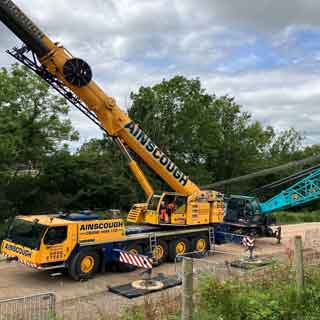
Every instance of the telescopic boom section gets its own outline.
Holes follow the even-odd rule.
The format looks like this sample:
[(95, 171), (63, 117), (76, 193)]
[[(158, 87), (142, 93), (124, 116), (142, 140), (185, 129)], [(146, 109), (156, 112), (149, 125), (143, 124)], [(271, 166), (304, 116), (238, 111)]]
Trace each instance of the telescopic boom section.
[(36, 54), (43, 67), (55, 77), (61, 81), (81, 99), (91, 111), (93, 111), (104, 128), (114, 139), (118, 139), (126, 145), (133, 151), (169, 185), (174, 191), (189, 195), (199, 191), (199, 189), (150, 139), (128, 116), (125, 112), (120, 109), (113, 98), (108, 96), (92, 79), (92, 75), (90, 67), (85, 61), (74, 57), (63, 47), (51, 41), (19, 8), (10, 0), (0, 0), (0, 20), (18, 37)]

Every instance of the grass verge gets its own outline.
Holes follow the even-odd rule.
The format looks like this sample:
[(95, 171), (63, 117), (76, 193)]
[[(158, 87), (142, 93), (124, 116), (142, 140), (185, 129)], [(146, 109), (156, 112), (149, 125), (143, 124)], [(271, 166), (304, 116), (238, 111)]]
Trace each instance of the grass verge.
[[(298, 292), (295, 285), (295, 275), (290, 266), (282, 266), (276, 265), (261, 274), (250, 275), (243, 278), (232, 278), (224, 282), (220, 282), (212, 273), (208, 274), (204, 273), (200, 276), (199, 284), (194, 293), (194, 320), (207, 320), (211, 319), (228, 320), (312, 320), (320, 319), (320, 271), (317, 269), (311, 269), (307, 271), (305, 280), (306, 284), (304, 292)], [(138, 320), (171, 320), (180, 319), (180, 304), (178, 300), (173, 306), (169, 297), (163, 297), (160, 301), (149, 300), (143, 305), (129, 309), (122, 315), (121, 320), (137, 319)]]
[(320, 222), (320, 211), (316, 211), (308, 212), (309, 211), (302, 212), (293, 212), (282, 211), (274, 213), (274, 214), (276, 218), (277, 224), (294, 224), (310, 222)]

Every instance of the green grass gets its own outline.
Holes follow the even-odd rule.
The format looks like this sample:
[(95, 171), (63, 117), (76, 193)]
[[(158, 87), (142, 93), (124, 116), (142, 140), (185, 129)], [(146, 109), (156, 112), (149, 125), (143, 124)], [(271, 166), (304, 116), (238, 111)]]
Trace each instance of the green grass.
[[(212, 273), (208, 274), (202, 274), (199, 285), (194, 294), (194, 320), (208, 320), (212, 319), (223, 320), (315, 320), (320, 319), (320, 271), (316, 269), (306, 271), (305, 284), (304, 292), (298, 293), (295, 283), (295, 275), (290, 266), (284, 266), (274, 265), (268, 271), (258, 275), (252, 275), (246, 279), (232, 278), (223, 283), (217, 280)], [(137, 305), (125, 311), (120, 320), (136, 319), (139, 320), (176, 320), (180, 319), (180, 305), (176, 303), (174, 308), (168, 308), (167, 312), (158, 312), (165, 306), (170, 305), (170, 300), (160, 299), (161, 303), (156, 300), (143, 305)]]
[(300, 212), (292, 212), (283, 211), (275, 213), (274, 214), (275, 218), (276, 216), (277, 224), (295, 224), (309, 222), (320, 222), (320, 211), (316, 211), (308, 212), (310, 211)]
[(313, 320), (320, 319), (320, 270), (308, 271), (306, 275), (306, 286), (304, 291), (300, 295), (297, 290), (294, 279), (294, 274), (290, 267), (283, 267), (276, 266), (269, 272), (260, 277), (245, 281), (239, 281), (239, 279), (232, 279), (224, 283), (218, 281), (210, 275), (204, 275), (201, 280), (196, 300), (195, 320), (217, 319), (224, 320), (299, 320)]

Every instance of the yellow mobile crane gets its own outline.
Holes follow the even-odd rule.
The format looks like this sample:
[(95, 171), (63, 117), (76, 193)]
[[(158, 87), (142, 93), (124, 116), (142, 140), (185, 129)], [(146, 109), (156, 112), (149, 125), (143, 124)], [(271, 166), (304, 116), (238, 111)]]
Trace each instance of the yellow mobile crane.
[[(170, 201), (176, 203), (172, 211), (169, 224), (178, 225), (196, 225), (223, 222), (223, 199), (220, 193), (213, 191), (202, 190), (195, 184), (157, 147), (138, 125), (133, 122), (124, 111), (119, 108), (114, 99), (108, 96), (92, 79), (92, 72), (90, 66), (83, 60), (73, 57), (70, 52), (62, 46), (53, 42), (10, 0), (0, 0), (0, 18), (4, 24), (16, 34), (36, 56), (42, 67), (51, 77), (58, 80), (84, 103), (88, 112), (95, 118), (107, 133), (119, 146), (122, 152), (128, 160), (128, 165), (149, 198), (148, 205), (136, 205), (129, 215), (129, 221), (138, 223), (161, 224), (160, 217), (160, 210), (161, 204), (165, 205)], [(165, 193), (161, 195), (154, 195), (153, 190), (148, 181), (128, 151), (127, 147), (136, 154), (159, 176), (170, 186), (176, 193)]]
[[(1, 252), (11, 259), (17, 259), (21, 262), (41, 269), (68, 268), (70, 274), (75, 278), (87, 277), (96, 271), (99, 266), (116, 259), (115, 252), (123, 250), (137, 254), (145, 254), (150, 249), (156, 261), (161, 262), (168, 256), (172, 261), (176, 254), (182, 254), (189, 250), (204, 252), (208, 249), (210, 240), (214, 238), (212, 228), (223, 221), (224, 204), (222, 194), (212, 190), (202, 190), (195, 184), (151, 140), (136, 123), (132, 121), (124, 111), (119, 108), (114, 99), (108, 96), (92, 79), (91, 67), (83, 60), (75, 57), (63, 46), (54, 42), (33, 23), (11, 0), (0, 0), (0, 20), (18, 37), (24, 42), (24, 46), (7, 52), (41, 77), (110, 136), (119, 147), (128, 162), (129, 167), (147, 195), (147, 203), (133, 205), (127, 220), (136, 223), (135, 227), (125, 227), (123, 221), (118, 219), (100, 220), (98, 216), (78, 214), (18, 217), (12, 225), (7, 239), (2, 242)], [(166, 192), (156, 195), (147, 179), (130, 153), (134, 153), (172, 188), (173, 192)], [(163, 219), (161, 213), (170, 204), (171, 208), (168, 219)], [(147, 226), (137, 226), (142, 224)]]

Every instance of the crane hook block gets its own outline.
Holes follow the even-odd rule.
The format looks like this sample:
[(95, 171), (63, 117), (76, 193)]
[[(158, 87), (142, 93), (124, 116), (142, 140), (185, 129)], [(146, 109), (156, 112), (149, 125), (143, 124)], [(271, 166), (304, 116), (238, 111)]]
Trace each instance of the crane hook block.
[(65, 79), (71, 84), (79, 88), (88, 85), (92, 79), (92, 71), (88, 63), (81, 59), (77, 58), (71, 58), (64, 64), (63, 69), (63, 74)]

